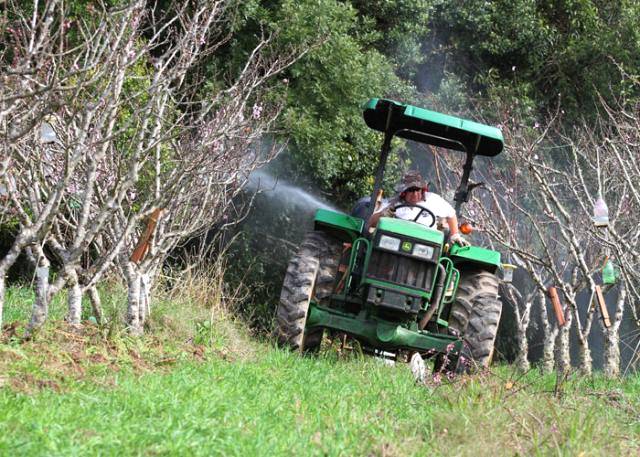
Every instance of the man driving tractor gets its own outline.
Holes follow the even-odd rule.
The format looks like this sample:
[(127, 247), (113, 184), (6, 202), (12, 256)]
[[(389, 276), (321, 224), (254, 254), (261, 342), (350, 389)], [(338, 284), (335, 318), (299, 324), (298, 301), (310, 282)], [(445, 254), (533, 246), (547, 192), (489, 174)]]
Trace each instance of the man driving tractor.
[(453, 207), (438, 194), (428, 191), (428, 185), (417, 170), (410, 170), (403, 177), (401, 181), (396, 187), (397, 195), (377, 211), (373, 213), (368, 222), (368, 227), (376, 227), (380, 217), (394, 217), (406, 220), (412, 220), (423, 225), (437, 227), (441, 225), (440, 221), (444, 220), (449, 231), (450, 242), (465, 246), (469, 244), (458, 231), (458, 221)]
[[(477, 185), (469, 183), (474, 157), (479, 156), (493, 157), (502, 152), (504, 146), (502, 134), (497, 128), (387, 99), (372, 98), (363, 107), (363, 118), (369, 128), (384, 133), (371, 196), (361, 200), (352, 215), (321, 209), (316, 212), (313, 230), (307, 233), (288, 265), (277, 310), (277, 339), (292, 349), (303, 353), (319, 351), (325, 330), (346, 334), (358, 341), (364, 352), (385, 351), (391, 359), (402, 360), (411, 352), (434, 357), (434, 369), (457, 372), (465, 369), (464, 359), (469, 359), (479, 366), (488, 366), (492, 358), (502, 306), (499, 296), (499, 279), (496, 274), (501, 265), (500, 252), (478, 246), (460, 246), (465, 243), (458, 231), (456, 215)], [(455, 210), (439, 196), (428, 191), (426, 181), (415, 171), (406, 174), (397, 189), (398, 195), (380, 209), (367, 202), (376, 202), (382, 188), (387, 161), (395, 137), (464, 153), (466, 158), (461, 171), (461, 178), (455, 194)], [(438, 220), (444, 220), (443, 231), (437, 230)]]

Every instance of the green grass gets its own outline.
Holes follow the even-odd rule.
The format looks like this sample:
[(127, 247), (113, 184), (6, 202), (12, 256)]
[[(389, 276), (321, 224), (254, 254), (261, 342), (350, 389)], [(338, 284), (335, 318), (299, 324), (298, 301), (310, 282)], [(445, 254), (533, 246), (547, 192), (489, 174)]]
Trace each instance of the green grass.
[(64, 325), (53, 323), (33, 341), (21, 342), (13, 338), (0, 346), (0, 455), (353, 455), (491, 455), (637, 455), (640, 451), (640, 377), (617, 380), (572, 375), (559, 384), (554, 376), (542, 376), (534, 371), (521, 376), (505, 365), (490, 372), (447, 382), (416, 385), (406, 365), (390, 367), (371, 357), (343, 356), (329, 349), (317, 357), (302, 357), (253, 341), (222, 313), (192, 306), (187, 310), (171, 301), (158, 301), (152, 333), (142, 340), (88, 326), (82, 333), (67, 335)]
[[(16, 321), (26, 322), (30, 319), (31, 311), (31, 304), (34, 298), (33, 291), (25, 287), (9, 287), (6, 292), (6, 301), (3, 312), (3, 323), (10, 323)], [(66, 311), (66, 306), (63, 294), (57, 295), (49, 306), (49, 315), (55, 319), (61, 319), (64, 315)]]
[(46, 388), (30, 395), (4, 388), (0, 393), (0, 454), (45, 455), (159, 455), (423, 455), (428, 452), (440, 455), (638, 455), (640, 427), (638, 420), (638, 379), (621, 382), (579, 379), (566, 381), (560, 399), (552, 393), (555, 379), (532, 374), (517, 382), (509, 381), (510, 369), (502, 368), (496, 374), (466, 378), (437, 386), (416, 386), (406, 366), (388, 367), (373, 359), (339, 360), (333, 356), (302, 358), (279, 350), (266, 349), (257, 360), (230, 362), (215, 358), (203, 363), (183, 362), (168, 372), (130, 373), (116, 374), (108, 388), (103, 383), (83, 382), (68, 386), (61, 392)]
[[(3, 323), (22, 322), (28, 322), (30, 318), (32, 309), (31, 309), (34, 298), (34, 292), (30, 289), (26, 287), (9, 287), (6, 292), (6, 301), (3, 312)], [(102, 306), (106, 317), (119, 317), (123, 316), (123, 304), (126, 303), (126, 294), (121, 288), (110, 287), (105, 290)], [(63, 288), (63, 291), (55, 295), (49, 305), (49, 311), (48, 315), (51, 320), (62, 320), (67, 313), (66, 292)], [(88, 319), (91, 314), (91, 308), (87, 297), (85, 295), (82, 302), (82, 319)]]

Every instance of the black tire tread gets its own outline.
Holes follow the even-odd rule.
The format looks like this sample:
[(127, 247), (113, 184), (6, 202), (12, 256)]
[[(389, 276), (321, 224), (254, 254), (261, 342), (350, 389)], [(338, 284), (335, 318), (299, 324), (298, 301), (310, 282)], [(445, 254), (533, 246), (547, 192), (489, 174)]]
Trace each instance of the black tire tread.
[(278, 342), (300, 352), (317, 351), (320, 346), (323, 334), (323, 329), (315, 329), (305, 332), (305, 327), (310, 300), (314, 298), (320, 302), (327, 300), (332, 291), (339, 260), (340, 243), (321, 232), (315, 231), (307, 234), (303, 240), (298, 251), (289, 263), (285, 277), (276, 314), (276, 334)]
[(458, 332), (464, 339), (469, 348), (474, 364), (485, 368), (490, 364), (493, 354), (494, 346), (502, 309), (502, 305), (498, 297), (499, 280), (493, 273), (482, 270), (472, 270), (470, 271), (463, 271), (455, 300), (453, 304), (449, 318), (449, 327)]

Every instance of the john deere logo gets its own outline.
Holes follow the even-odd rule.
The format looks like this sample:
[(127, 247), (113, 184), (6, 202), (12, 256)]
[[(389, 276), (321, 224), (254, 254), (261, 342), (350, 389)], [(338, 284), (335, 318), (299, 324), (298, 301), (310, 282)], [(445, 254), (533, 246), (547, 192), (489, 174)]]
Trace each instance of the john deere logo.
[(412, 243), (407, 241), (404, 241), (401, 246), (401, 249), (406, 252), (410, 252), (412, 248)]

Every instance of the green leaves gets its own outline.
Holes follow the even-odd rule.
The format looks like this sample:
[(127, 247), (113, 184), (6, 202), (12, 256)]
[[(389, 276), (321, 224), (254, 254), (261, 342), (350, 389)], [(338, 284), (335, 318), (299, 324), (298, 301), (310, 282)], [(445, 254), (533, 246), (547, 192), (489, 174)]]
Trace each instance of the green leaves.
[[(633, 27), (640, 13), (640, 7), (630, 2), (611, 4), (593, 0), (549, 0), (541, 1), (518, 0), (489, 2), (465, 2), (455, 9), (444, 3), (434, 8), (431, 19), (433, 35), (432, 62), (438, 63), (438, 59), (447, 61), (445, 71), (456, 74), (472, 84), (472, 90), (485, 90), (493, 85), (500, 92), (524, 94), (528, 99), (520, 102), (535, 105), (539, 115), (561, 104), (569, 121), (586, 116), (595, 111), (593, 105), (599, 93), (607, 97), (616, 96), (622, 88), (621, 75), (614, 62), (633, 68), (632, 73), (637, 73), (639, 69), (635, 58), (640, 50), (637, 27)], [(438, 90), (438, 80), (429, 85), (430, 90)]]

